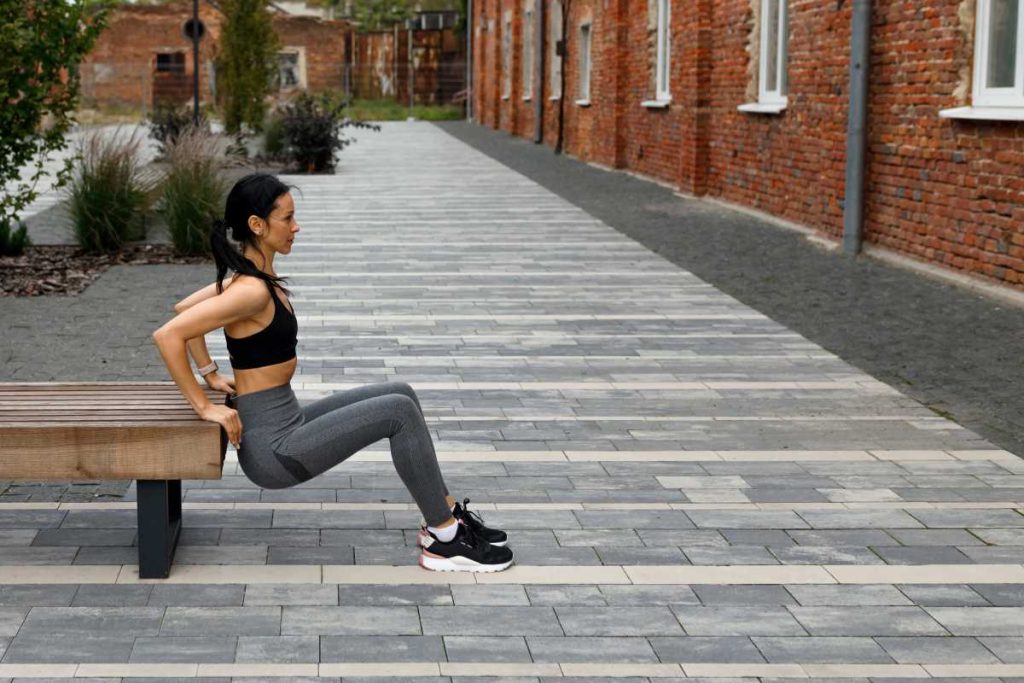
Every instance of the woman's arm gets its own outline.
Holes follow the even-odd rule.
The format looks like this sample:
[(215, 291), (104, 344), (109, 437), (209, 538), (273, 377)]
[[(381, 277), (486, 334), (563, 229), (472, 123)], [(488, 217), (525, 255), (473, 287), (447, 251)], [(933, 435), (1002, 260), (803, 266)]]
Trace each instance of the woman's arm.
[(255, 315), (265, 308), (270, 294), (266, 287), (255, 281), (238, 283), (222, 292), (220, 296), (212, 296), (191, 305), (154, 332), (152, 337), (173, 379), (196, 412), (202, 417), (212, 405), (193, 374), (189, 365), (186, 349), (187, 340), (202, 339), (205, 334), (226, 325)]

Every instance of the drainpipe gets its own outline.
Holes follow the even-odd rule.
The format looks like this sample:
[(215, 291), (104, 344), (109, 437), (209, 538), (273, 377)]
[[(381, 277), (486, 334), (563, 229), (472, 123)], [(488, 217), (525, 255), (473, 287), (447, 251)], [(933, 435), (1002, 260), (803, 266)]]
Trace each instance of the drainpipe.
[(534, 134), (533, 141), (540, 144), (543, 140), (544, 86), (544, 34), (543, 29), (546, 0), (537, 0), (535, 14), (534, 41), (533, 39), (534, 55), (533, 93), (534, 99)]
[(472, 38), (475, 22), (473, 6), (473, 0), (467, 0), (467, 17), (465, 18), (466, 32), (467, 55), (466, 60), (467, 73), (466, 77), (467, 89), (466, 110), (467, 120), (471, 122), (474, 120), (473, 101), (473, 45)]
[(853, 9), (850, 56), (849, 107), (848, 121), (844, 211), (843, 248), (845, 254), (855, 257), (861, 250), (863, 238), (864, 214), (864, 187), (870, 48), (871, 0), (854, 0)]

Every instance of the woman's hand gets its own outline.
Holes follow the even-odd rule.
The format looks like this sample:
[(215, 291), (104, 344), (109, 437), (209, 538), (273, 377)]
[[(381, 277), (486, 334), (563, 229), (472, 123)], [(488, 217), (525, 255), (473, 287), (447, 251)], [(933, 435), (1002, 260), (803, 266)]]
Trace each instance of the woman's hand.
[(219, 424), (225, 429), (229, 440), (236, 449), (239, 447), (242, 433), (242, 425), (237, 410), (224, 405), (213, 404), (201, 413), (200, 417), (204, 420), (214, 422)]
[(217, 391), (227, 394), (235, 393), (235, 381), (233, 377), (221, 375), (215, 371), (206, 375), (204, 378), (209, 387)]

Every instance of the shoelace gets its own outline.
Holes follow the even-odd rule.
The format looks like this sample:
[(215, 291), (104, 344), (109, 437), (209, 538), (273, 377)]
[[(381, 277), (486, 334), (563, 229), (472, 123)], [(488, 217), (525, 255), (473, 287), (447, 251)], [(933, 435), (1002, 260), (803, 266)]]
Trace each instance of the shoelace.
[(465, 526), (470, 526), (483, 527), (484, 525), (482, 518), (479, 514), (468, 510), (468, 505), (470, 500), (468, 497), (463, 500), (462, 507), (462, 511), (467, 518), (475, 524), (468, 524)]

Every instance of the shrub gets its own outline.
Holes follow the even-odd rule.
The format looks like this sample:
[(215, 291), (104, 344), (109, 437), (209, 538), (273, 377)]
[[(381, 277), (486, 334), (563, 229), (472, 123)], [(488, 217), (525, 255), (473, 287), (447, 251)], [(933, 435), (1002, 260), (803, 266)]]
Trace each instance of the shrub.
[(25, 247), (31, 245), (31, 241), (27, 234), (27, 227), (21, 220), (17, 221), (19, 226), (17, 230), (12, 232), (10, 222), (11, 221), (0, 219), (0, 256), (17, 256), (22, 254)]
[(351, 126), (379, 131), (381, 126), (341, 116), (342, 110), (348, 105), (343, 101), (338, 101), (327, 92), (316, 96), (303, 91), (293, 100), (282, 107), (281, 118), (287, 158), (296, 164), (298, 172), (316, 173), (333, 172), (335, 166), (334, 153), (354, 141), (342, 135), (342, 129)]
[(276, 112), (272, 112), (264, 126), (263, 135), (263, 155), (269, 159), (280, 159), (284, 157), (286, 149), (285, 131), (282, 117)]
[(168, 149), (169, 169), (163, 183), (162, 201), (171, 238), (177, 253), (194, 255), (209, 254), (209, 232), (213, 217), (223, 210), (223, 204), (228, 189), (226, 179), (220, 174), (218, 159), (222, 152), (218, 138), (202, 128), (188, 127)]
[[(158, 106), (147, 116), (147, 122), (150, 132), (150, 137), (158, 141), (158, 151), (161, 156), (166, 156), (168, 152), (168, 146), (173, 144), (186, 128), (193, 126), (193, 106), (176, 107), (171, 105), (163, 104)], [(208, 128), (208, 123), (205, 115), (201, 110), (199, 122), (202, 128)]]
[(138, 155), (140, 141), (137, 130), (124, 140), (119, 126), (114, 134), (105, 133), (103, 129), (96, 129), (86, 134), (78, 147), (78, 163), (68, 187), (70, 212), (75, 236), (79, 245), (86, 251), (92, 253), (116, 251), (127, 241), (144, 237), (143, 215), (153, 198), (157, 185), (155, 174), (144, 169)]

